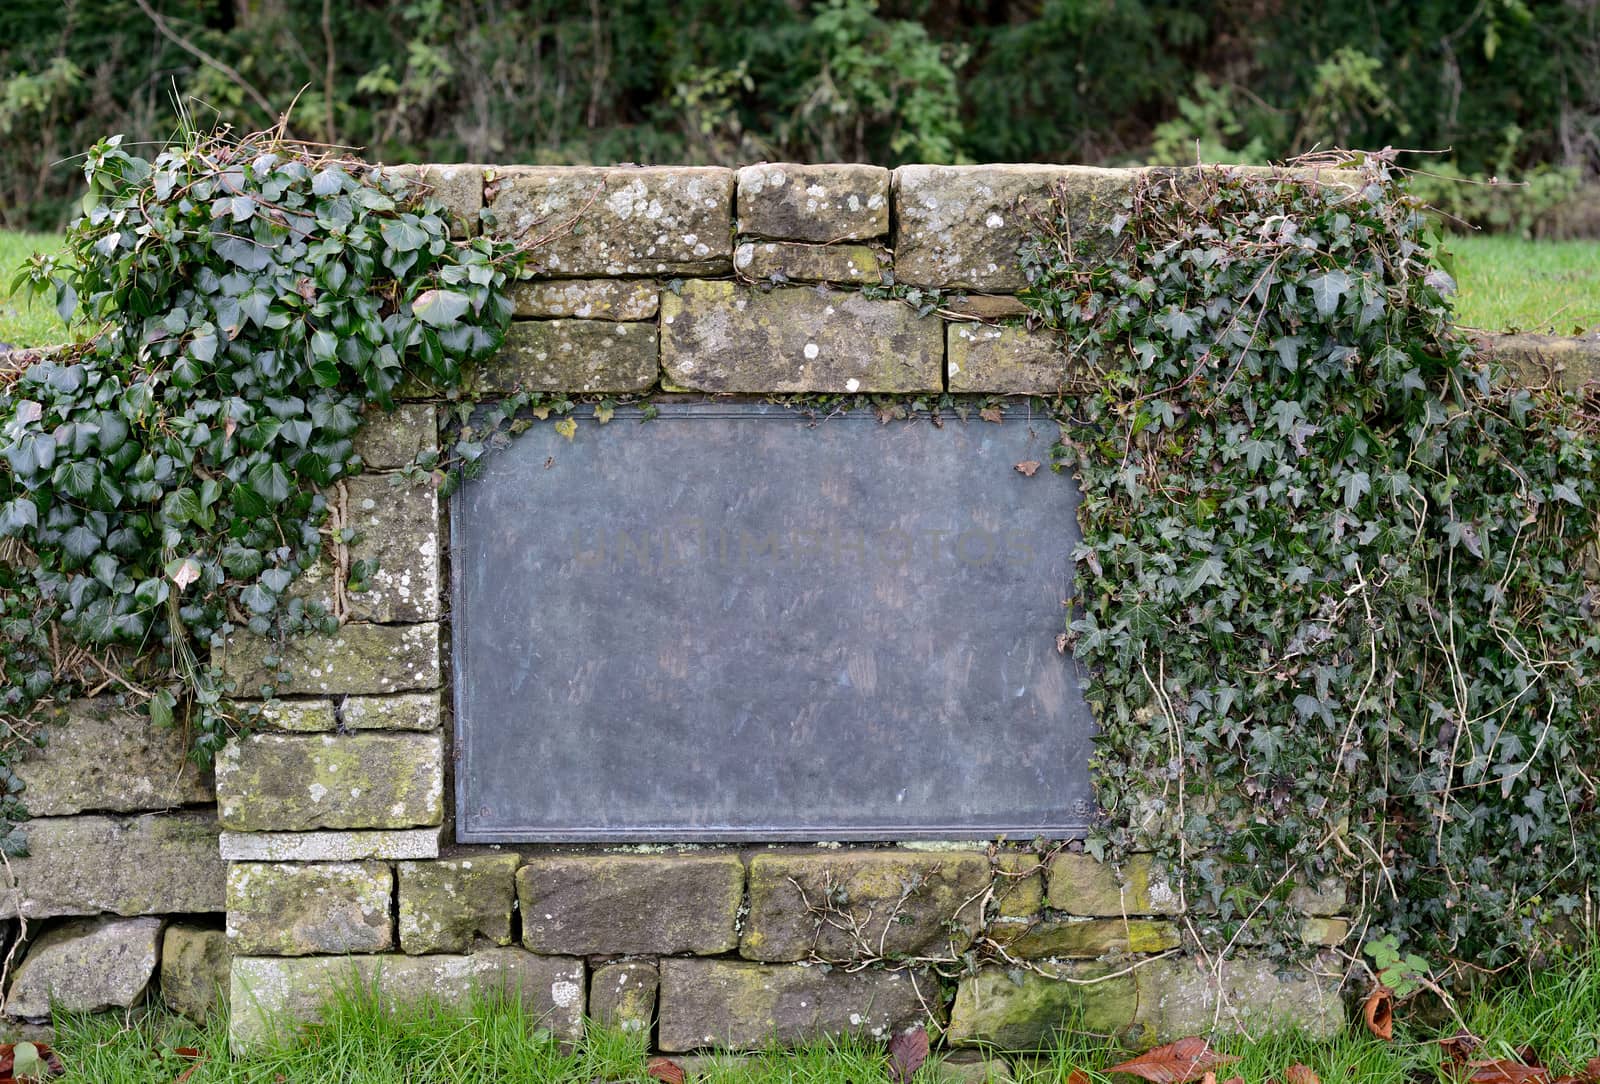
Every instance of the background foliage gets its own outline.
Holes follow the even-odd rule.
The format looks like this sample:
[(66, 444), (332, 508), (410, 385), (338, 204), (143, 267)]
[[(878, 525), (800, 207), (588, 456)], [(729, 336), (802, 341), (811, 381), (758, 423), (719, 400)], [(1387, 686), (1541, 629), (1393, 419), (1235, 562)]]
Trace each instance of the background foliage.
[(1594, 510), (1600, 503), (1600, 419), (1591, 400), (1498, 382), (1450, 324), (1451, 278), (1432, 263), (1419, 206), (1394, 186), (1381, 156), (1351, 185), (1316, 184), (1279, 175), (1189, 170), (1150, 175), (1112, 226), (1112, 252), (1102, 260), (1074, 259), (1066, 223), (1047, 213), (1024, 253), (1031, 302), (1046, 323), (1062, 329), (1090, 370), (1068, 401), (1062, 451), (1083, 479), (1074, 648), (1087, 667), (1102, 732), (1095, 762), (1101, 803), (1112, 815), (1103, 847), (1157, 846), (1180, 867), (1197, 932), (1292, 951), (1299, 940), (1293, 894), (1333, 873), (1363, 886), (1355, 911), (1426, 956), (1494, 966), (1591, 927), (1600, 830), (1594, 765), (1600, 762), (1600, 579)]
[[(1241, 161), (1283, 157), (1319, 145), (1448, 149), (1446, 171), (1521, 178), (1540, 167), (1566, 169), (1565, 179), (1600, 173), (1600, 0), (1376, 0), (1356, 5), (1297, 0), (689, 0), (668, 4), (649, 0), (406, 0), (10, 0), (0, 52), (0, 226), (50, 227), (64, 222), (78, 179), (58, 161), (113, 130), (133, 141), (168, 138), (173, 94), (198, 98), (243, 132), (270, 126), (293, 99), (292, 135), (362, 147), (370, 160), (728, 163), (765, 159), (907, 161), (1196, 161)], [(1461, 207), (1468, 217), (1519, 219), (1522, 211)]]

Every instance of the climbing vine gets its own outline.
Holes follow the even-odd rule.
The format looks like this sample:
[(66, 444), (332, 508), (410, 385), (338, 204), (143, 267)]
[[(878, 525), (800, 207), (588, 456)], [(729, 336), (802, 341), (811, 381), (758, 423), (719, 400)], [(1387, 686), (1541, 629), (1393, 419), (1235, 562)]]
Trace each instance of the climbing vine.
[(194, 136), (146, 161), (112, 138), (86, 155), (87, 194), (62, 262), (38, 257), (19, 279), (86, 332), (83, 342), (0, 376), (0, 706), (10, 745), (32, 734), (37, 706), (52, 699), (107, 688), (146, 705), (156, 723), (189, 725), (197, 758), (209, 758), (237, 723), (211, 652), (235, 629), (275, 637), (334, 625), (337, 616), (289, 591), (297, 574), (315, 563), (326, 544), (349, 541), (348, 529), (326, 538), (323, 488), (361, 468), (353, 439), (366, 416), (391, 407), (398, 387), (411, 378), (449, 389), (460, 382), (463, 364), (497, 351), (513, 311), (504, 287), (523, 259), (514, 245), (484, 237), (453, 241), (445, 212), (421, 188), (400, 178), (269, 134), (236, 139)]
[(1062, 331), (1082, 372), (1063, 402), (1061, 457), (1083, 481), (1076, 603), (1069, 630), (1102, 725), (1095, 766), (1107, 823), (1091, 846), (1115, 851), (1152, 844), (1178, 866), (1196, 932), (1293, 954), (1301, 948), (1292, 896), (1335, 874), (1360, 887), (1350, 906), (1393, 940), (1437, 960), (1496, 965), (1589, 923), (1600, 836), (1594, 767), (1600, 761), (1595, 508), (1600, 507), (1600, 418), (1591, 399), (1506, 382), (1452, 329), (1449, 280), (1433, 259), (1422, 210), (1391, 178), (1387, 161), (1369, 156), (1335, 177), (1203, 169), (1148, 174), (1107, 228), (1105, 255), (1081, 260), (1058, 200), (1040, 214), (1023, 258), (1037, 319)]

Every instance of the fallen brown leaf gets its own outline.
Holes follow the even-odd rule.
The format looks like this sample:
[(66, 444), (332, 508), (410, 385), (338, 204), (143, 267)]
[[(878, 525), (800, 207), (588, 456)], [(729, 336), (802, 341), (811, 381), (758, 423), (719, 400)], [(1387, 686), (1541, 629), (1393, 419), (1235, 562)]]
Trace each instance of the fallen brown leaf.
[(1379, 985), (1368, 996), (1363, 1005), (1363, 1018), (1368, 1028), (1375, 1036), (1387, 1041), (1393, 1039), (1393, 1026), (1394, 994), (1387, 986)]
[(889, 1041), (890, 1075), (895, 1084), (907, 1084), (919, 1067), (926, 1061), (929, 1051), (929, 1039), (925, 1030), (920, 1027), (896, 1035)]
[(1583, 1080), (1590, 1084), (1600, 1084), (1600, 1056), (1589, 1061), (1581, 1075)]
[(1288, 1068), (1285, 1073), (1285, 1084), (1321, 1084), (1317, 1074), (1309, 1067), (1303, 1064), (1297, 1063)]
[(982, 421), (998, 424), (1002, 423), (1002, 412), (1000, 408), (996, 406), (991, 406), (980, 409), (979, 416)]
[(685, 1078), (685, 1073), (682, 1067), (671, 1059), (666, 1057), (656, 1056), (649, 1059), (647, 1063), (647, 1075), (666, 1084), (684, 1084)]
[(1550, 1076), (1547, 1069), (1541, 1066), (1529, 1065), (1509, 1059), (1496, 1059), (1489, 1061), (1475, 1061), (1468, 1064), (1474, 1071), (1467, 1079), (1472, 1084), (1549, 1084)]
[(1237, 1061), (1237, 1056), (1219, 1054), (1213, 1050), (1205, 1038), (1190, 1036), (1151, 1050), (1142, 1055), (1112, 1067), (1106, 1072), (1122, 1072), (1137, 1076), (1154, 1084), (1187, 1084), (1200, 1078), (1216, 1066)]
[(1087, 1073), (1080, 1069), (1073, 1069), (1068, 1076), (1066, 1084), (1092, 1084)]
[(1026, 477), (1033, 477), (1041, 465), (1040, 461), (1030, 461), (1016, 463), (1014, 469)]
[(1467, 1031), (1463, 1030), (1450, 1037), (1438, 1041), (1447, 1064), (1458, 1065), (1465, 1063), (1481, 1042)]

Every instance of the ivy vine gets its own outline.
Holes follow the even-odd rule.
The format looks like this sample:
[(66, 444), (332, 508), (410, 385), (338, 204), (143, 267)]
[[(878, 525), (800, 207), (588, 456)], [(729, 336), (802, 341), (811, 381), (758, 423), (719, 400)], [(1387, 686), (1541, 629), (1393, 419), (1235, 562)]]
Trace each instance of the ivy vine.
[(1600, 762), (1596, 515), (1600, 502), (1600, 418), (1591, 399), (1510, 384), (1452, 328), (1450, 278), (1438, 267), (1422, 208), (1393, 181), (1386, 159), (1367, 156), (1341, 184), (1293, 174), (1210, 169), (1149, 173), (1108, 227), (1110, 253), (1089, 263), (1077, 258), (1059, 198), (1041, 212), (1022, 256), (1037, 320), (1063, 333), (1082, 372), (1063, 402), (1061, 459), (1082, 478), (1076, 603), (1069, 630), (1102, 725), (1094, 766), (1108, 821), (1090, 845), (1103, 852), (1153, 845), (1177, 866), (1197, 932), (1290, 955), (1301, 951), (1291, 894), (1332, 874), (1359, 886), (1350, 908), (1392, 939), (1437, 961), (1490, 966), (1543, 949), (1589, 920), (1600, 838), (1594, 766)]
[(0, 379), (0, 675), (1, 760), (33, 733), (38, 707), (49, 700), (108, 688), (144, 704), (157, 724), (187, 723), (196, 758), (208, 760), (240, 722), (210, 652), (237, 628), (277, 638), (334, 625), (336, 617), (288, 592), (290, 584), (323, 550), (326, 505), (320, 489), (362, 468), (353, 440), (366, 417), (391, 407), (400, 384), (413, 377), (447, 389), (460, 384), (463, 365), (497, 351), (513, 312), (505, 287), (524, 259), (515, 245), (485, 237), (453, 241), (444, 209), (415, 183), (269, 134), (236, 139), (194, 136), (146, 161), (109, 138), (86, 155), (83, 214), (69, 232), (65, 260), (37, 256), (16, 284), (46, 298), (86, 333), (85, 340)]

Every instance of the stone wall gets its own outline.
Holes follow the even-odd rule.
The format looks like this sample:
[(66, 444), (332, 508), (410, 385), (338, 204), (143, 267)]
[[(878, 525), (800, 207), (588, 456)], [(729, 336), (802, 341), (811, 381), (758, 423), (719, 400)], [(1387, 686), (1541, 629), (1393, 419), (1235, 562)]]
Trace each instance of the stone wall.
[[(37, 1019), (52, 1001), (80, 1009), (131, 1003), (160, 975), (161, 996), (198, 1015), (218, 968), (227, 971), (235, 1043), (248, 1046), (282, 1023), (307, 1020), (339, 984), (363, 980), (390, 996), (462, 998), (476, 987), (512, 992), (562, 1036), (577, 1037), (585, 1017), (651, 1032), (654, 1048), (673, 1053), (939, 1024), (950, 1046), (1037, 1047), (1073, 1011), (1087, 1028), (1145, 1042), (1266, 1018), (1329, 1032), (1345, 1019), (1333, 958), (1287, 972), (1244, 958), (1212, 970), (1183, 951), (1192, 916), (1150, 855), (1112, 868), (1063, 843), (642, 848), (464, 847), (452, 844), (444, 512), (434, 490), (400, 471), (437, 442), (441, 408), (422, 394), (366, 427), (359, 448), (367, 469), (330, 493), (335, 525), (356, 529), (347, 557), (380, 561), (367, 592), (334, 600), (334, 559), (296, 587), (348, 615), (338, 634), (293, 642), (283, 656), (241, 634), (220, 655), (241, 696), (266, 697), (266, 728), (227, 747), (211, 780), (182, 768), (182, 736), (151, 731), (104, 701), (78, 706), (26, 772), (33, 857), (16, 861), (7, 914), (26, 918), (25, 950), (11, 980), (9, 1014)], [(517, 286), (516, 319), (501, 357), (471, 375), (480, 392), (769, 394), (774, 392), (1051, 394), (1073, 366), (1054, 338), (1022, 328), (1016, 252), (1027, 228), (1022, 202), (1040, 202), (1057, 181), (1085, 249), (1131, 187), (1133, 172), (1046, 166), (904, 167), (762, 165), (743, 169), (428, 166), (409, 169), (448, 202), (460, 233), (481, 227), (537, 241), (538, 279)], [(1308, 944), (1334, 946), (1348, 936), (1344, 892), (1335, 884), (1298, 892)], [(892, 283), (923, 293), (869, 297), (859, 287)]]

